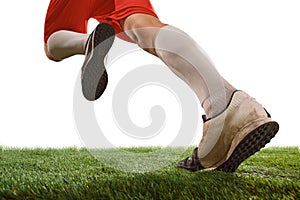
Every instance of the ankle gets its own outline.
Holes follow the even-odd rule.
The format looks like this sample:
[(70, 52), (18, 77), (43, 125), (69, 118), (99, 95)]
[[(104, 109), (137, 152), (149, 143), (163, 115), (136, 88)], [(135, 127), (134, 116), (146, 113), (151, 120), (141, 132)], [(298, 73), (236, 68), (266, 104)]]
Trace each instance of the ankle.
[(202, 102), (202, 106), (205, 112), (207, 120), (209, 118), (213, 118), (224, 112), (230, 103), (233, 93), (237, 90), (235, 89), (228, 89), (226, 88), (225, 92), (223, 92), (217, 93), (208, 97)]

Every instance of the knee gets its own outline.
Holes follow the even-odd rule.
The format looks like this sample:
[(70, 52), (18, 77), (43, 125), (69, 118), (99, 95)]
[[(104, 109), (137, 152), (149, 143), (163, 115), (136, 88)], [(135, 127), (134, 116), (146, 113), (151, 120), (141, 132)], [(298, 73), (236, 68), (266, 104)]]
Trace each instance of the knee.
[(141, 47), (144, 49), (152, 49), (157, 31), (162, 27), (166, 25), (167, 24), (162, 23), (160, 20), (153, 16), (144, 14), (133, 14), (125, 19), (123, 25), (125, 31), (128, 36)]
[(171, 26), (167, 26), (159, 31), (156, 35), (156, 39), (155, 40), (154, 45), (157, 49), (157, 52), (159, 52), (163, 54), (170, 54), (180, 55), (182, 56), (191, 54), (191, 55), (200, 50), (201, 50), (197, 44), (188, 34), (181, 30), (175, 27)]
[(49, 59), (53, 61), (58, 62), (62, 61), (63, 59), (60, 58), (59, 54), (65, 50), (66, 49), (62, 48), (62, 40), (59, 39), (61, 34), (64, 32), (62, 31), (58, 31), (51, 34), (48, 39), (44, 44), (44, 50), (47, 57)]
[(58, 60), (56, 59), (52, 56), (50, 51), (46, 42), (44, 44), (44, 51), (48, 59), (56, 62), (60, 62), (62, 60)]

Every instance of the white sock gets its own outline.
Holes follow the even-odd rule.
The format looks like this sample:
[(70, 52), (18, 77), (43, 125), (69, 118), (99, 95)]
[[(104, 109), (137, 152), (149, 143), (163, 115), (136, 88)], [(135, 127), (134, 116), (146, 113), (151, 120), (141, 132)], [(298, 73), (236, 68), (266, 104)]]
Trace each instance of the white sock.
[(78, 54), (84, 54), (85, 52), (85, 44), (87, 40), (89, 35), (87, 34), (83, 34), (75, 32), (63, 30), (54, 33), (50, 36), (47, 42), (47, 44), (48, 50), (52, 58), (56, 60), (62, 60), (71, 56)]
[(154, 45), (157, 55), (165, 62), (167, 66), (183, 80), (193, 89), (201, 103), (208, 118), (213, 117), (224, 111), (228, 103), (232, 94), (236, 89), (223, 79), (215, 68), (213, 64), (206, 54), (192, 38), (182, 31), (172, 26), (165, 26), (158, 31), (155, 40)]

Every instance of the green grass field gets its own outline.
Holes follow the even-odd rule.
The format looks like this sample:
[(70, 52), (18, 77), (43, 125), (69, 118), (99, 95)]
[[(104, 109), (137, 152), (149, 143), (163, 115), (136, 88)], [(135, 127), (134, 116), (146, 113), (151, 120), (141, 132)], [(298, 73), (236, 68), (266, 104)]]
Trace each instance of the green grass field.
[[(122, 149), (126, 152), (130, 152), (130, 163), (115, 162), (124, 157), (120, 151), (114, 150), (99, 150), (98, 153), (107, 157), (106, 162), (113, 165), (106, 165), (94, 158), (87, 149), (15, 149), (0, 148), (0, 199), (121, 199), (246, 199), (300, 199), (300, 154), (298, 148), (266, 148), (248, 159), (239, 167), (235, 173), (226, 173), (214, 171), (210, 172), (199, 172), (193, 173), (176, 168), (177, 161), (184, 158), (191, 153), (192, 148), (188, 149), (179, 159), (172, 161), (170, 154), (178, 152), (178, 148), (168, 148), (164, 150), (157, 147), (153, 148), (138, 148)], [(164, 157), (157, 156), (155, 161), (150, 155), (151, 166), (148, 162), (142, 162), (139, 155), (147, 155), (157, 151), (168, 153), (165, 159), (170, 159), (168, 165), (159, 165)], [(133, 169), (146, 169), (144, 173), (134, 173), (122, 170), (117, 166), (122, 165), (137, 166)], [(160, 167), (153, 171), (156, 165)]]

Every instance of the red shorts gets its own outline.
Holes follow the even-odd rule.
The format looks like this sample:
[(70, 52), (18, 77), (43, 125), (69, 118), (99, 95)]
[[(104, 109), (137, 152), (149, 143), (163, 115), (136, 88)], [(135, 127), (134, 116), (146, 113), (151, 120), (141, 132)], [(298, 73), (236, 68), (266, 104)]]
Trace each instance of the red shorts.
[[(44, 33), (44, 40), (46, 43), (50, 35), (57, 31), (62, 30), (67, 30), (82, 33), (87, 33), (87, 24), (89, 19), (93, 18), (101, 22), (105, 22), (111, 24), (114, 28), (117, 34), (123, 32), (123, 29), (119, 21), (135, 13), (142, 13), (151, 15), (157, 18), (157, 16), (149, 0), (51, 0), (48, 9), (45, 22)], [(131, 41), (126, 35), (120, 34), (121, 38), (126, 40)]]

